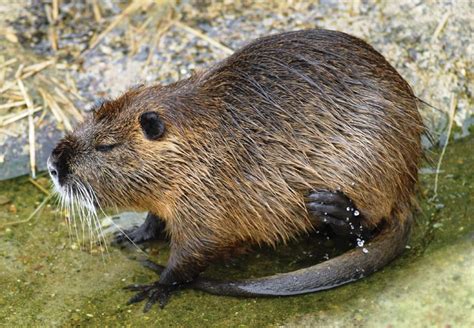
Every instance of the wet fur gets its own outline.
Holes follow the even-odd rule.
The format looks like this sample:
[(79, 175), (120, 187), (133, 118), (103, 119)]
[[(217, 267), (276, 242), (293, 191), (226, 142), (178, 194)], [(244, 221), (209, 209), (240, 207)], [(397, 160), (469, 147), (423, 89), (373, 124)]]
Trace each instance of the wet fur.
[[(88, 183), (102, 206), (116, 206), (152, 211), (164, 220), (171, 239), (172, 265), (186, 278), (192, 278), (216, 256), (242, 244), (278, 244), (313, 229), (304, 202), (304, 196), (312, 189), (340, 190), (351, 199), (366, 218), (365, 225), (371, 229), (386, 221), (404, 221), (411, 209), (421, 155), (420, 136), (423, 130), (415, 96), (409, 86), (381, 55), (363, 41), (343, 33), (323, 30), (308, 30), (270, 36), (256, 40), (216, 65), (185, 80), (166, 86), (137, 87), (128, 91), (118, 99), (106, 102), (98, 108), (93, 116), (63, 141), (65, 147), (75, 149), (69, 159), (70, 171), (79, 179)], [(145, 139), (137, 121), (140, 113), (157, 110), (165, 122), (166, 132), (160, 141), (152, 141)], [(94, 144), (120, 143), (108, 153), (93, 152)], [(186, 265), (199, 264), (196, 272), (186, 272)]]

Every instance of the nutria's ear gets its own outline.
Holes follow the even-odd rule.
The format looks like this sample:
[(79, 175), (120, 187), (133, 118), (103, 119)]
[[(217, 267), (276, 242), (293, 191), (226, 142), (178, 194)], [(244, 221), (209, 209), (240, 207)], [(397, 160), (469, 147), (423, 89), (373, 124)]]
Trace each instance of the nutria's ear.
[(160, 117), (158, 113), (153, 111), (149, 111), (151, 112), (146, 112), (140, 115), (139, 122), (140, 120), (140, 125), (146, 138), (150, 140), (157, 140), (164, 134), (165, 130), (165, 126), (163, 121)]

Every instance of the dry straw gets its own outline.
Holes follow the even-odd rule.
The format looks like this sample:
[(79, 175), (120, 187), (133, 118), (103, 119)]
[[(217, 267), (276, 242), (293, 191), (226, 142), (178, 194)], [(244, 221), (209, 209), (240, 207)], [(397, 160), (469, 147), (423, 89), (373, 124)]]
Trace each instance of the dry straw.
[(31, 174), (34, 179), (36, 176), (36, 167), (35, 144), (35, 128), (33, 119), (34, 109), (33, 104), (21, 79), (18, 79), (17, 82), (20, 90), (23, 95), (26, 104), (28, 108), (28, 134), (29, 146), (30, 164)]
[(432, 200), (436, 199), (437, 195), (438, 187), (439, 175), (442, 162), (448, 145), (454, 120), (455, 113), (457, 104), (457, 98), (455, 94), (452, 94), (450, 104), (449, 122), (448, 127), (447, 133), (446, 140), (443, 147), (437, 164), (436, 171), (434, 187), (434, 194), (432, 198), (430, 199)]

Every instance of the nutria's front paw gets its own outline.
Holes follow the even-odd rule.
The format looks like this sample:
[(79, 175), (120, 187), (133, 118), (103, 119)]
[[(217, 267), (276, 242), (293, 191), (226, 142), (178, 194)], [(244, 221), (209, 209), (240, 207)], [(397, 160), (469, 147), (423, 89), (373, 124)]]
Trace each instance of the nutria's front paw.
[[(164, 308), (172, 294), (176, 293), (178, 291), (187, 287), (187, 283), (179, 284), (161, 284), (158, 280), (152, 284), (148, 285), (139, 285), (135, 284), (124, 287), (124, 289), (137, 292), (134, 296), (130, 298), (127, 304), (131, 304), (140, 302), (148, 298), (144, 308), (144, 312), (148, 312), (153, 305), (158, 301), (160, 308)], [(145, 267), (151, 270), (160, 276), (166, 268), (161, 265), (155, 263), (148, 259), (140, 262)]]
[(175, 285), (165, 285), (160, 283), (157, 281), (152, 284), (148, 285), (131, 285), (124, 287), (124, 289), (137, 292), (134, 296), (130, 298), (127, 304), (131, 304), (140, 302), (144, 300), (148, 300), (147, 301), (144, 308), (144, 312), (148, 312), (157, 301), (159, 305), (162, 310), (168, 302), (171, 295), (177, 292), (182, 289), (182, 285), (177, 284)]
[(156, 240), (164, 236), (165, 225), (163, 221), (157, 216), (153, 215), (152, 213), (148, 213), (147, 217), (144, 223), (141, 225), (128, 230), (118, 232), (115, 236), (112, 243), (118, 245), (124, 244), (129, 242), (135, 244), (141, 244), (150, 241)]
[(310, 192), (306, 199), (306, 205), (309, 213), (314, 221), (324, 225), (328, 225), (337, 235), (361, 238), (369, 238), (369, 233), (364, 227), (362, 223), (363, 217), (360, 212), (349, 198), (339, 191), (334, 191), (320, 190)]
[(131, 229), (122, 231), (116, 233), (112, 242), (113, 244), (120, 245), (125, 243), (140, 244), (150, 241), (156, 240), (157, 238), (153, 232), (148, 230), (142, 225), (140, 226), (136, 226)]

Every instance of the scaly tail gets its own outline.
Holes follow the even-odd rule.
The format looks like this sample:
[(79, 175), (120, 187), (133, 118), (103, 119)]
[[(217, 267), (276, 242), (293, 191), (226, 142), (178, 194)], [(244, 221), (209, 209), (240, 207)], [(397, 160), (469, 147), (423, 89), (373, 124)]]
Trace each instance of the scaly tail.
[(400, 255), (403, 251), (407, 242), (413, 221), (411, 217), (401, 220), (393, 220), (391, 224), (385, 224), (380, 233), (370, 242), (366, 246), (367, 253), (360, 248), (354, 249), (334, 258), (313, 266), (291, 272), (253, 279), (230, 281), (217, 280), (201, 277), (192, 282), (189, 287), (217, 295), (259, 297), (257, 296), (288, 296), (315, 292), (333, 288), (361, 279), (379, 270)]

